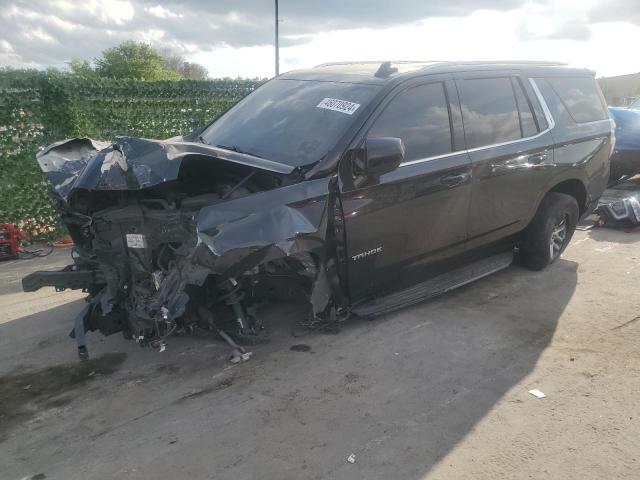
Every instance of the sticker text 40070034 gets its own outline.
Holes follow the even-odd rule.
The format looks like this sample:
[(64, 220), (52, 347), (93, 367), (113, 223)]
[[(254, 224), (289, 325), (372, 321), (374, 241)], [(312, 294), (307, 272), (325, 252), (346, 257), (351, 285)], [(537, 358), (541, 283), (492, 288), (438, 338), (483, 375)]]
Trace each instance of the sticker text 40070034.
[(351, 115), (359, 108), (360, 104), (351, 102), (346, 100), (337, 99), (331, 98), (325, 98), (316, 106), (319, 108), (327, 109)]

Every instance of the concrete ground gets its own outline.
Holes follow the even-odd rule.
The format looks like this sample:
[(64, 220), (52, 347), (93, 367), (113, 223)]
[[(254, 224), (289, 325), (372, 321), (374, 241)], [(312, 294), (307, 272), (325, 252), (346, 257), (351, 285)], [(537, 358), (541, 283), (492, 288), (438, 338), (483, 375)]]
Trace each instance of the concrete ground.
[[(578, 232), (562, 259), (542, 273), (513, 267), (432, 301), (371, 321), (353, 320), (337, 335), (310, 333), (301, 338), (291, 337), (286, 326), (303, 312), (297, 306), (275, 305), (267, 315), (278, 326), (271, 342), (254, 348), (251, 361), (232, 367), (226, 361), (228, 347), (207, 336), (173, 338), (164, 353), (141, 348), (117, 335), (106, 338), (94, 333), (88, 336), (92, 359), (86, 366), (77, 363), (74, 342), (67, 337), (73, 316), (82, 306), (81, 294), (47, 290), (29, 294), (19, 292), (19, 277), (28, 271), (66, 264), (64, 251), (49, 258), (0, 263), (0, 479), (318, 479), (640, 479), (640, 350), (637, 343), (640, 332), (640, 234), (607, 230)], [(547, 396), (541, 400), (526, 392), (537, 387)], [(355, 464), (346, 460), (353, 453)]]

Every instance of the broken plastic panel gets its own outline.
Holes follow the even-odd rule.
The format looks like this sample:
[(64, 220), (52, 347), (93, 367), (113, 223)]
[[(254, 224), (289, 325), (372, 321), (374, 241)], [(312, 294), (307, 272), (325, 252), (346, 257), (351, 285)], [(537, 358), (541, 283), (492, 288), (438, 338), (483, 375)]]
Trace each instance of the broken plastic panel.
[(603, 226), (615, 228), (625, 228), (634, 227), (640, 225), (640, 186), (636, 179), (632, 179), (605, 191), (600, 200), (595, 212), (599, 217), (599, 223)]

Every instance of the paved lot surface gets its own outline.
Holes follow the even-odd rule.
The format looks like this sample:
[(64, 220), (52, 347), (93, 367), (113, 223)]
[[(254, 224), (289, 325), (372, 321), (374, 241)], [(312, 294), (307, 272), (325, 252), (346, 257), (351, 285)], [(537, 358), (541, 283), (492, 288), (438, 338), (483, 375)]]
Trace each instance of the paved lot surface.
[[(0, 479), (325, 479), (640, 479), (640, 351), (637, 344), (640, 331), (640, 235), (601, 230), (577, 233), (563, 259), (544, 272), (535, 273), (514, 267), (430, 302), (371, 321), (351, 321), (339, 335), (308, 334), (301, 338), (290, 337), (287, 325), (303, 311), (297, 306), (275, 305), (267, 314), (277, 326), (272, 342), (255, 348), (252, 361), (232, 368), (225, 360), (228, 348), (207, 336), (173, 338), (166, 353), (142, 349), (116, 335), (106, 338), (89, 333), (90, 364), (78, 365), (73, 342), (67, 336), (73, 315), (82, 307), (81, 295), (44, 290), (33, 294), (19, 293), (19, 276), (31, 270), (66, 264), (63, 251), (43, 260), (0, 263)], [(540, 400), (526, 392), (536, 387), (547, 396)], [(299, 343), (310, 346), (309, 351), (290, 350)], [(355, 463), (345, 461), (353, 452)]]

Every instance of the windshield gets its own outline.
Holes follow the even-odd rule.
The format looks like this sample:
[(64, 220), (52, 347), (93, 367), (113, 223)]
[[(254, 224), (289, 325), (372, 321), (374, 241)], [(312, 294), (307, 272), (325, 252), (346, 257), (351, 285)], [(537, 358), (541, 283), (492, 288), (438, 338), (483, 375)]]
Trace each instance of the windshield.
[(332, 148), (380, 88), (374, 85), (317, 81), (276, 79), (267, 83), (238, 103), (201, 133), (201, 140), (208, 144), (260, 157), (293, 166), (300, 166), (317, 162)]

